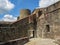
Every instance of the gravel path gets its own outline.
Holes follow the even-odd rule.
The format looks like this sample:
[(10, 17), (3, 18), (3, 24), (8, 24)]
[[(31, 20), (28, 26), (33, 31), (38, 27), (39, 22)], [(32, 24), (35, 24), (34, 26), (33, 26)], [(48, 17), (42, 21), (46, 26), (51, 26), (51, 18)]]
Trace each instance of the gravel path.
[(59, 45), (53, 42), (56, 40), (48, 39), (44, 39), (36, 38), (32, 38), (34, 39), (30, 39), (30, 41), (24, 45)]

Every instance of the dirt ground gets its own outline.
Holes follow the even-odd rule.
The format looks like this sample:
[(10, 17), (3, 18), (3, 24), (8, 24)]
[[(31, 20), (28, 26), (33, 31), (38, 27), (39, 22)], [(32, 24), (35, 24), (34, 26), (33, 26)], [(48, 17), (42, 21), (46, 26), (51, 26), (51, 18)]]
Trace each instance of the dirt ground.
[(46, 39), (36, 38), (31, 38), (33, 39), (29, 39), (31, 40), (27, 43), (23, 45), (59, 45), (53, 42), (56, 41), (51, 39)]

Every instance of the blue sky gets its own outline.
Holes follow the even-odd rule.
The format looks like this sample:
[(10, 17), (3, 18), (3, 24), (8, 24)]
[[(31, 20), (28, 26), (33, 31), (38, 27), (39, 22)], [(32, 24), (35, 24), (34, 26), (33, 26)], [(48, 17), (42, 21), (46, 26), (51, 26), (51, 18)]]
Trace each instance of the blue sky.
[[(9, 11), (6, 11), (6, 13), (3, 13), (2, 14), (0, 13), (0, 20), (2, 20), (2, 19), (4, 20), (5, 19), (4, 17), (9, 17), (8, 15), (12, 15), (12, 17), (18, 17), (20, 15), (20, 11), (21, 9), (30, 9), (31, 10), (31, 13), (35, 8), (39, 6), (39, 0), (6, 0), (6, 1), (5, 0), (1, 0), (0, 2), (2, 2), (1, 5), (3, 4), (4, 5), (3, 3), (7, 3), (6, 6), (7, 4), (9, 5), (7, 8), (7, 9), (10, 9)], [(8, 7), (12, 5), (8, 4), (8, 3), (11, 3), (14, 4), (13, 9), (11, 9), (12, 7), (11, 8)], [(6, 10), (4, 10), (5, 8), (3, 8), (3, 6), (1, 6), (3, 8), (3, 12)], [(0, 8), (0, 12), (2, 11)], [(8, 1), (8, 2), (5, 2)], [(7, 16), (6, 15), (7, 15)], [(11, 17), (11, 16), (10, 16)], [(4, 19), (3, 19), (4, 18)], [(7, 20), (7, 19), (6, 20)]]
[(30, 9), (32, 12), (34, 9), (34, 8), (38, 7), (39, 1), (40, 0), (10, 0), (14, 5), (15, 3), (15, 8), (11, 11), (9, 12), (13, 15), (18, 16), (20, 14), (20, 10), (23, 9)]
[(8, 0), (16, 6), (11, 10), (4, 14), (0, 14), (0, 20), (5, 14), (9, 14), (17, 17), (20, 15), (20, 10), (23, 9), (30, 9), (32, 12), (37, 6), (38, 8), (39, 0)]

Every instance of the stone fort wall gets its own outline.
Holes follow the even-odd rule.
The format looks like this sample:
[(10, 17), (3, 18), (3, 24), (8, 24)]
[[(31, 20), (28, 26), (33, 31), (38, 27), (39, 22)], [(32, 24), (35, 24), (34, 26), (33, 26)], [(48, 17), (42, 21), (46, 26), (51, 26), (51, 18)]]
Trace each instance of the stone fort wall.
[[(4, 35), (4, 36), (0, 37), (0, 40), (3, 41), (8, 41), (9, 40), (16, 39), (24, 37), (30, 37), (28, 38), (33, 37), (47, 38), (57, 39), (60, 38), (60, 8), (59, 4), (60, 6), (60, 1), (52, 5), (50, 5), (50, 6), (45, 8), (35, 9), (32, 13), (31, 15), (29, 10), (28, 13), (25, 18), (25, 16), (21, 17), (21, 19), (19, 19), (15, 22), (12, 23), (8, 26), (6, 27), (11, 27), (4, 30), (3, 28), (1, 28), (1, 31), (3, 30), (2, 34), (1, 32), (0, 34), (0, 35)], [(5, 37), (4, 40), (2, 40), (2, 37), (4, 37), (5, 35)], [(23, 12), (25, 13), (26, 13), (28, 12)], [(23, 13), (22, 14), (25, 15)], [(23, 15), (21, 15), (21, 16), (22, 16)], [(8, 34), (8, 35), (7, 36), (7, 34)]]
[[(37, 31), (38, 29), (37, 34), (38, 37), (49, 38), (56, 39), (60, 38), (60, 8), (59, 4), (60, 6), (60, 1), (54, 4), (49, 6), (50, 7), (44, 8), (45, 9), (41, 11), (45, 12), (39, 17), (37, 24), (38, 22), (37, 27)], [(43, 17), (42, 18), (42, 16), (43, 16)], [(40, 32), (39, 33), (39, 31), (40, 31)]]

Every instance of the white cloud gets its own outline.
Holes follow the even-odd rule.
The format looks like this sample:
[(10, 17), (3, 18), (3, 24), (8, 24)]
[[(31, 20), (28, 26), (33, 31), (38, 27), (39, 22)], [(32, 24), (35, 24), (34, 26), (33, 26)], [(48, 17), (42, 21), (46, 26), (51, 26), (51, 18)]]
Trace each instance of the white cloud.
[(59, 1), (60, 0), (40, 0), (39, 3), (39, 8), (49, 7), (48, 6), (55, 3)]
[(17, 20), (17, 19), (18, 18), (11, 15), (8, 14), (4, 15), (4, 16), (2, 20), (5, 21), (9, 22), (13, 22)]
[(10, 10), (14, 8), (15, 5), (8, 0), (0, 0), (0, 13), (3, 13)]

